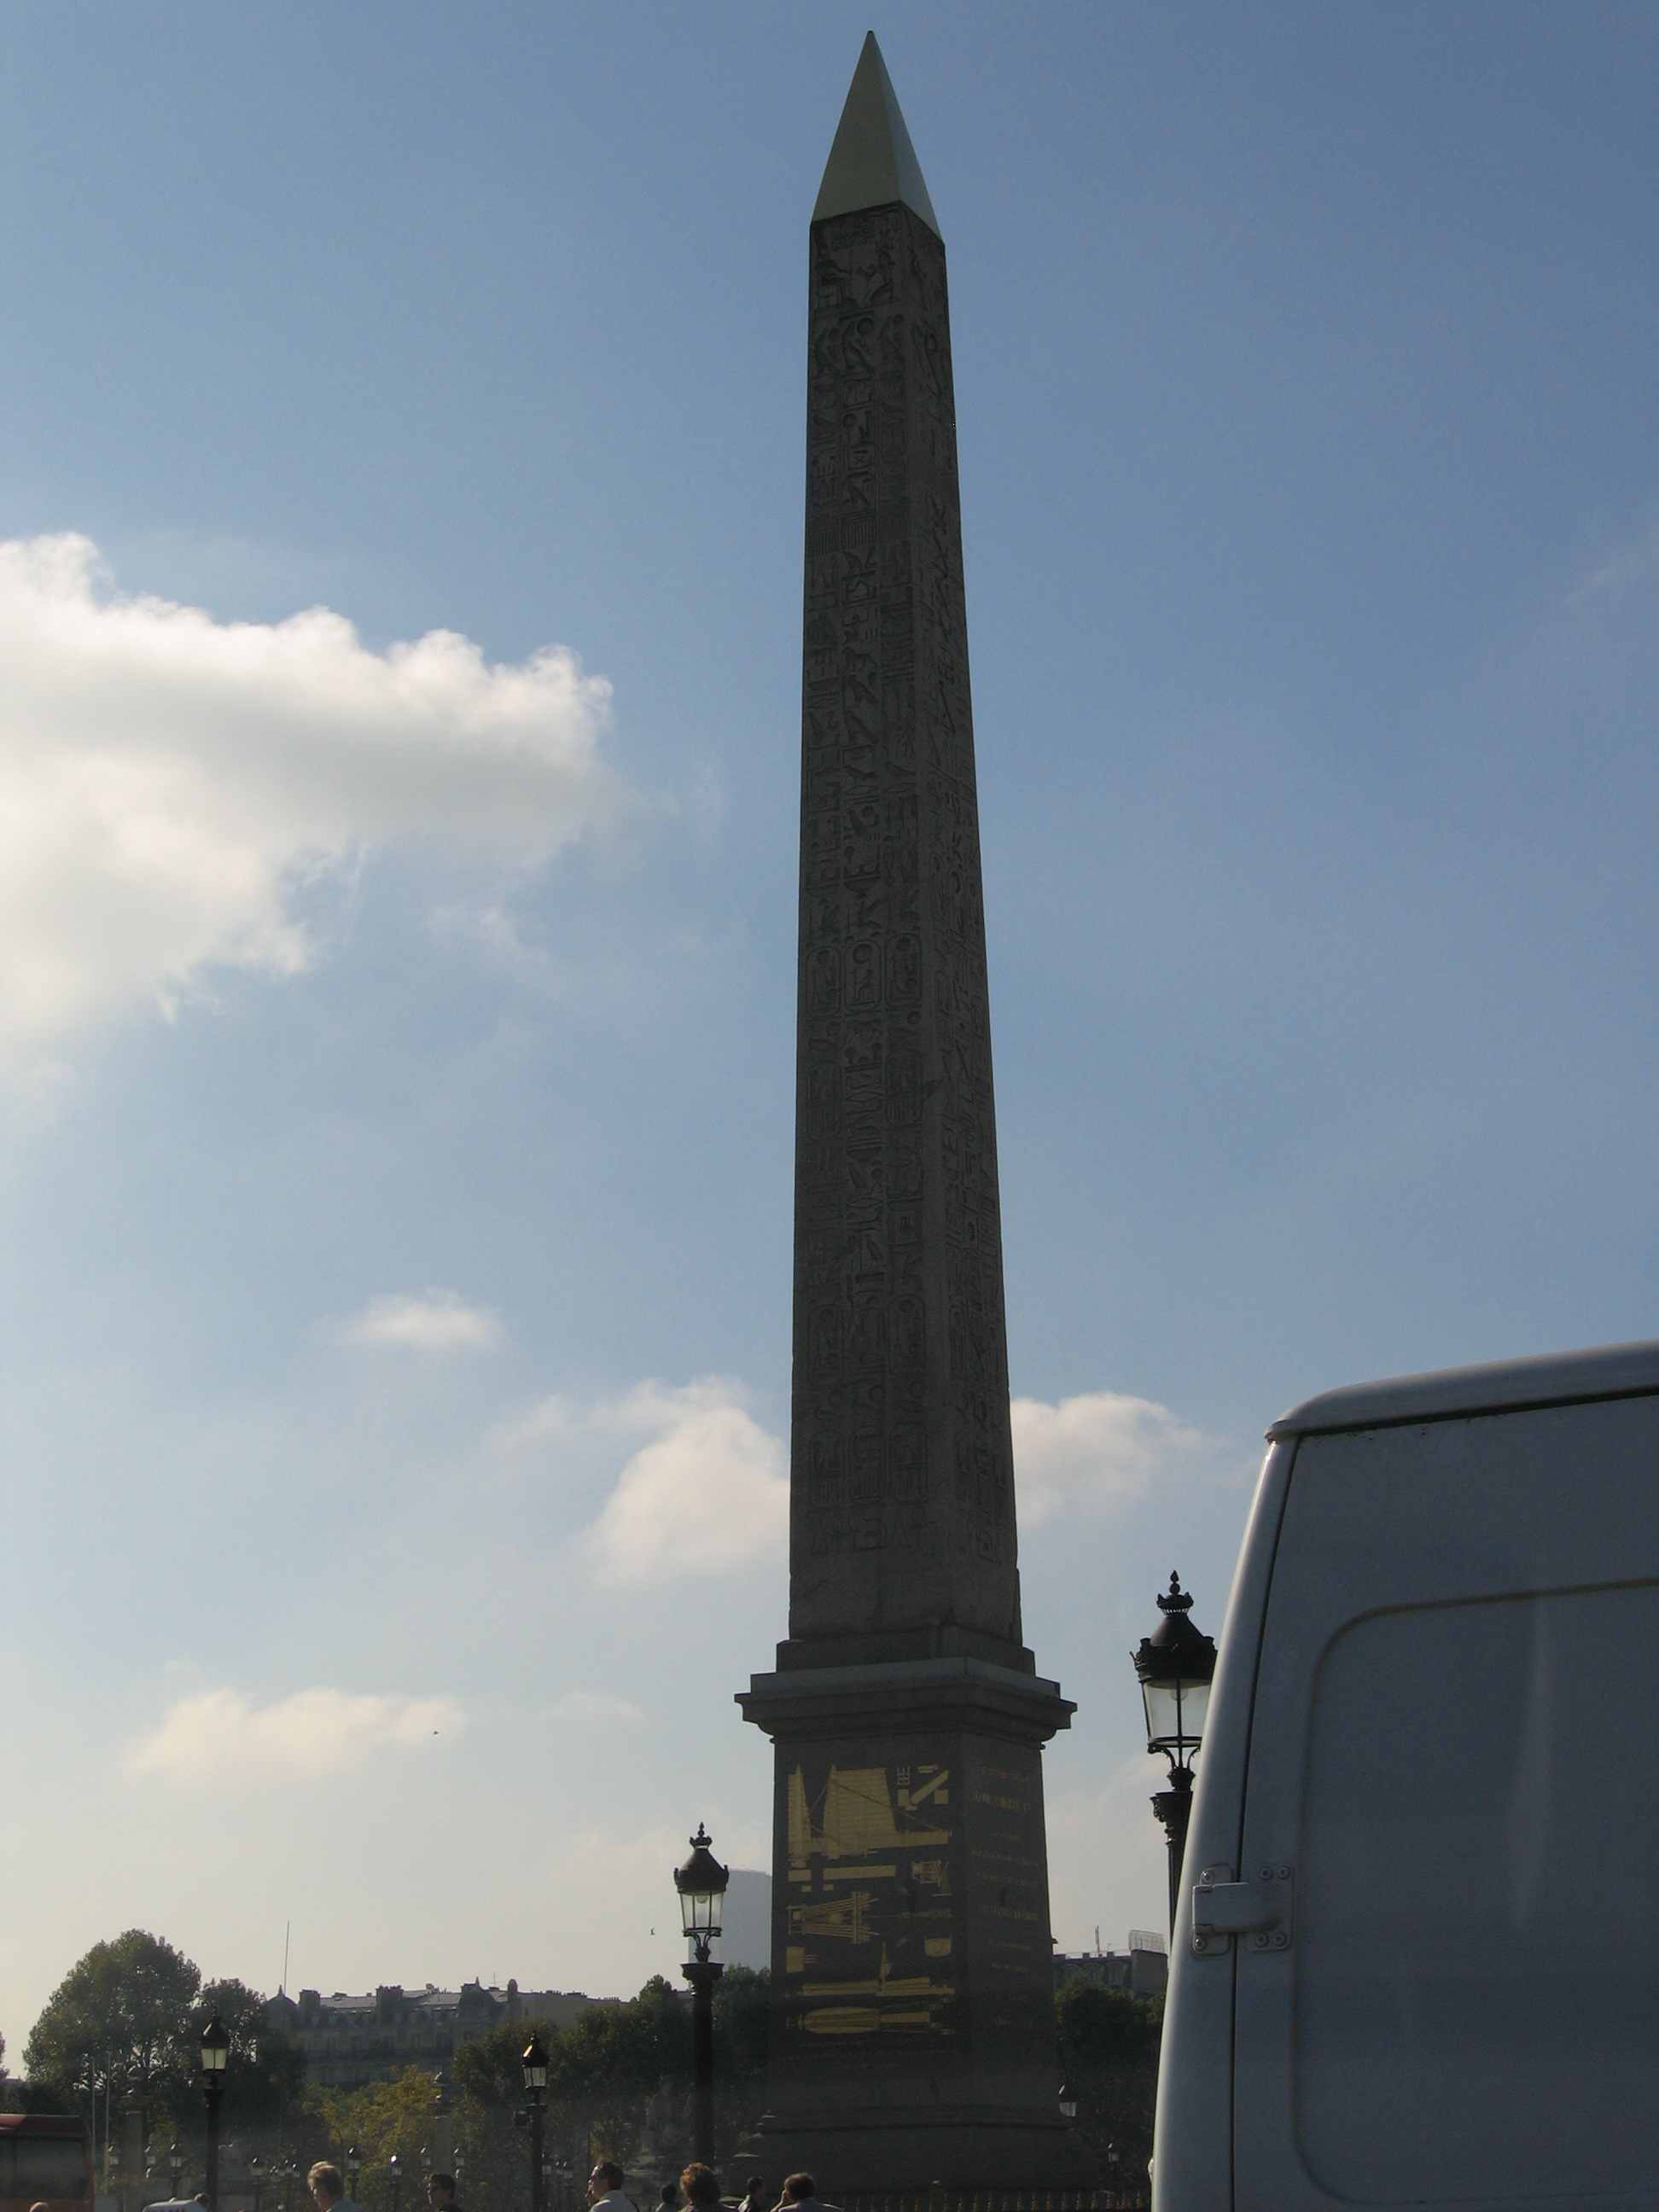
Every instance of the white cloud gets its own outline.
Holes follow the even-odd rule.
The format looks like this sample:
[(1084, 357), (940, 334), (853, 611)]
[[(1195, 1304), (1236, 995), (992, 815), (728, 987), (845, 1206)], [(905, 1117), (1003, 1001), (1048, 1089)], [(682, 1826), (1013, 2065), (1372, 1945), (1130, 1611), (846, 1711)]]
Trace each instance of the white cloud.
[(1017, 1397), (1011, 1403), (1018, 1515), (1022, 1524), (1033, 1526), (1064, 1511), (1109, 1512), (1127, 1506), (1145, 1492), (1155, 1477), (1188, 1465), (1214, 1448), (1214, 1440), (1182, 1422), (1167, 1407), (1136, 1397), (1104, 1391), (1073, 1396), (1054, 1404)]
[(422, 1295), (385, 1293), (372, 1297), (365, 1308), (340, 1325), (336, 1338), (342, 1344), (391, 1346), (434, 1352), (489, 1349), (500, 1342), (502, 1330), (493, 1310), (466, 1305), (453, 1291), (429, 1289)]
[[(646, 1438), (625, 1464), (584, 1542), (601, 1578), (612, 1584), (659, 1584), (690, 1574), (781, 1560), (787, 1551), (789, 1508), (787, 1446), (754, 1420), (744, 1387), (732, 1379), (711, 1376), (682, 1389), (648, 1380), (612, 1400), (585, 1408), (555, 1394), (495, 1432), (497, 1446), (535, 1454), (556, 1443), (568, 1449), (581, 1435)], [(1021, 1524), (1034, 1527), (1063, 1512), (1109, 1513), (1130, 1505), (1157, 1480), (1211, 1465), (1220, 1443), (1154, 1401), (1103, 1390), (1049, 1404), (1024, 1397), (1011, 1403)]]
[(429, 1745), (434, 1738), (459, 1734), (464, 1720), (459, 1705), (451, 1698), (413, 1698), (354, 1693), (331, 1687), (313, 1687), (260, 1708), (241, 1693), (225, 1686), (192, 1693), (172, 1705), (156, 1729), (131, 1748), (124, 1765), (135, 1779), (159, 1775), (182, 1783), (245, 1775), (256, 1778), (332, 1774), (359, 1768), (375, 1753), (386, 1748), (405, 1752)]
[(0, 1065), (24, 1075), (66, 1037), (148, 1002), (168, 1006), (214, 963), (289, 975), (307, 965), (318, 949), (295, 911), (295, 890), (386, 840), (423, 838), (515, 864), (534, 864), (631, 802), (627, 787), (599, 756), (610, 690), (563, 648), (545, 648), (519, 665), (490, 665), (468, 639), (441, 630), (376, 653), (342, 617), (319, 606), (276, 624), (218, 623), (200, 609), (104, 589), (96, 547), (81, 536), (0, 542)]
[(582, 1725), (591, 1725), (638, 1722), (641, 1717), (639, 1708), (627, 1698), (605, 1693), (580, 1691), (564, 1692), (548, 1709), (548, 1717), (558, 1722)]
[(579, 1405), (556, 1394), (550, 1394), (537, 1402), (527, 1413), (497, 1425), (489, 1439), (494, 1447), (509, 1454), (534, 1449), (550, 1442), (568, 1438), (583, 1422)]
[(787, 1543), (789, 1498), (785, 1444), (754, 1421), (741, 1385), (727, 1378), (706, 1377), (680, 1389), (649, 1381), (589, 1414), (592, 1425), (627, 1435), (643, 1432), (650, 1437), (628, 1462), (586, 1540), (600, 1578), (618, 1585), (653, 1583), (784, 1557)]

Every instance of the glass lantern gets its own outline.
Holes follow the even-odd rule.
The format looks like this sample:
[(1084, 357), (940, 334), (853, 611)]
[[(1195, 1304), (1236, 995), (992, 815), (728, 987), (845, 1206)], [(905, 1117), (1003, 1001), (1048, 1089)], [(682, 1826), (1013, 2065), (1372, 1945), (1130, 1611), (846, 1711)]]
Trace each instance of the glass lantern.
[(729, 1881), (729, 1871), (714, 1858), (705, 1827), (700, 1823), (698, 1832), (690, 1839), (693, 1848), (688, 1859), (675, 1871), (674, 1879), (680, 1899), (684, 1934), (696, 1944), (700, 1956), (706, 1956), (708, 1944), (721, 1934), (723, 1898)]

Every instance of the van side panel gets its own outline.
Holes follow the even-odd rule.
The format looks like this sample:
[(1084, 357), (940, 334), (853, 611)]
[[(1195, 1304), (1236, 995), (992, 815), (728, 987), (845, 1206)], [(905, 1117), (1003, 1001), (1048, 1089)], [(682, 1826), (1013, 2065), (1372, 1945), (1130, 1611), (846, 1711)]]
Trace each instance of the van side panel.
[(1152, 2199), (1154, 2212), (1229, 2212), (1232, 2204), (1233, 1962), (1231, 1953), (1200, 1957), (1192, 1950), (1190, 1887), (1199, 1869), (1237, 1866), (1258, 1654), (1273, 1561), (1297, 1445), (1291, 1441), (1270, 1447), (1260, 1474), (1228, 1604), (1196, 1782), (1180, 1910), (1172, 1945), (1158, 2086)]
[[(1461, 2212), (1559, 2212), (1586, 2203), (1659, 2211), (1659, 1881), (1649, 1869), (1659, 1834), (1659, 1401), (1645, 1396), (1302, 1437), (1284, 1513), (1256, 1664), (1239, 1865), (1247, 1880), (1282, 1879), (1294, 1902), (1284, 1931), (1231, 1941), (1236, 2057), (1232, 2142), (1235, 2212), (1323, 2212), (1336, 2206), (1458, 2205)], [(1160, 2146), (1192, 2123), (1188, 2101), (1166, 2118), (1160, 2098)], [(1182, 1957), (1171, 1977), (1184, 1996), (1204, 1962)]]

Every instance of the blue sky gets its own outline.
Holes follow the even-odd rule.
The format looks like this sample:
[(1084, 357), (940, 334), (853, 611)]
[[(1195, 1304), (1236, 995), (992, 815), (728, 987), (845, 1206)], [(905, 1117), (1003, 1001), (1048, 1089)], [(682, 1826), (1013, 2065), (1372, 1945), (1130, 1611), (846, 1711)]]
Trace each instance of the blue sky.
[(87, 1943), (136, 1922), (265, 1987), (294, 1921), (293, 1985), (490, 1976), (611, 1992), (672, 1967), (668, 1871), (698, 1817), (742, 1863), (765, 1863), (769, 1753), (730, 1701), (783, 1631), (806, 217), (865, 28), (879, 36), (950, 250), (1028, 1637), (1080, 1706), (1048, 1762), (1055, 1932), (1068, 1947), (1160, 1921), (1163, 1870), (1128, 1655), (1173, 1565), (1218, 1627), (1264, 1424), (1309, 1390), (1367, 1376), (1653, 1334), (1659, 1285), (1654, 843), (1659, 799), (1659, 26), (1647, 9), (945, 8), (47, 9), (0, 6), (0, 1501), (7, 1531), (0, 2022), (15, 2058), (41, 1999)]

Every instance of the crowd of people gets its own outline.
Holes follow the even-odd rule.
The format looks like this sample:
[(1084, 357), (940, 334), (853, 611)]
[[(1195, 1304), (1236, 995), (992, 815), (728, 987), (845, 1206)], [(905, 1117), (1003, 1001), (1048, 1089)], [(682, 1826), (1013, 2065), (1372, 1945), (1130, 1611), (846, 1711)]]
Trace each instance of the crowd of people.
[[(685, 2167), (678, 2180), (663, 2184), (654, 2212), (839, 2212), (818, 2199), (814, 2177), (803, 2172), (789, 2175), (775, 2205), (768, 2185), (757, 2177), (750, 2179), (741, 2198), (723, 2195), (716, 2172), (705, 2163), (695, 2160)], [(625, 2191), (626, 2176), (622, 2166), (606, 2158), (595, 2164), (587, 2185), (586, 2202), (590, 2212), (641, 2212)], [(325, 2160), (311, 2166), (307, 2183), (319, 2212), (360, 2212), (338, 2168)], [(428, 2178), (427, 2191), (428, 2212), (460, 2212), (454, 2176), (436, 2172)]]
[[(759, 2177), (751, 2178), (741, 2198), (722, 2195), (716, 2172), (704, 2163), (695, 2161), (684, 2169), (678, 2184), (667, 2182), (661, 2188), (656, 2212), (838, 2212), (838, 2208), (822, 2204), (812, 2175), (799, 2172), (787, 2178), (775, 2204), (771, 2203), (769, 2186)], [(608, 2160), (597, 2166), (590, 2180), (587, 2203), (595, 2212), (603, 2205), (611, 2212), (637, 2212), (623, 2192), (625, 2179), (621, 2168)], [(605, 2196), (594, 2195), (595, 2185), (602, 2175), (607, 2178)]]

